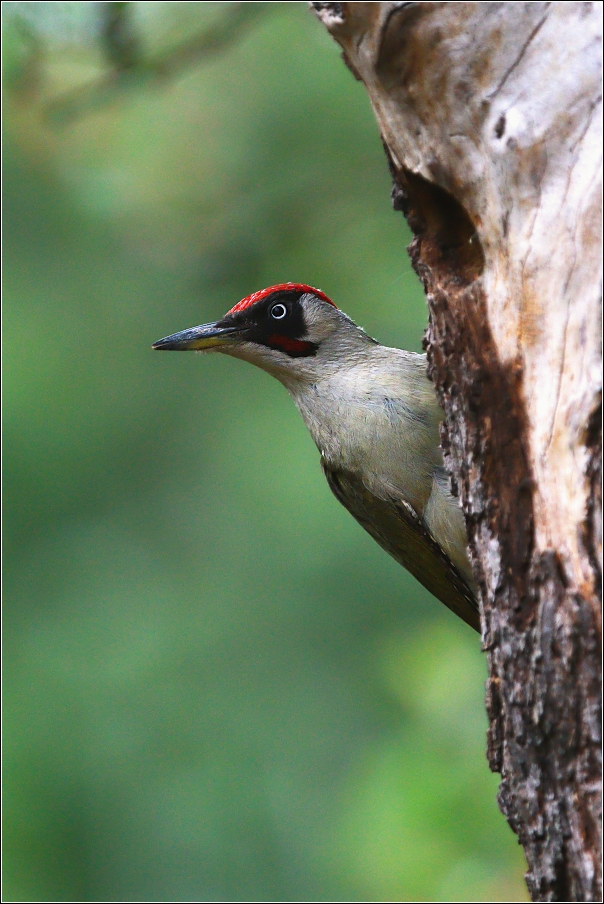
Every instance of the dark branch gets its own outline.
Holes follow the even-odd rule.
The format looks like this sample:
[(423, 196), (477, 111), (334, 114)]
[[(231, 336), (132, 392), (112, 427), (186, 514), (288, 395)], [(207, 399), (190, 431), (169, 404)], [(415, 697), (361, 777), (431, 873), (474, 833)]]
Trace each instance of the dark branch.
[(103, 28), (103, 41), (106, 53), (113, 65), (113, 70), (99, 79), (59, 96), (46, 105), (44, 113), (54, 126), (63, 126), (113, 101), (127, 90), (147, 85), (159, 85), (179, 76), (186, 68), (224, 51), (236, 42), (243, 33), (269, 11), (271, 3), (241, 2), (231, 5), (228, 15), (164, 54), (145, 59), (140, 56), (139, 43), (133, 31), (127, 3), (106, 3), (107, 13)]

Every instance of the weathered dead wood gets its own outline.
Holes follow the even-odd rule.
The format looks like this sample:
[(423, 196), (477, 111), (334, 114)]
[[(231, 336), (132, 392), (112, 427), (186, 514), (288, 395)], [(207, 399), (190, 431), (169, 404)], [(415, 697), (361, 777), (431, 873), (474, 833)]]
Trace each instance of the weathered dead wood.
[(601, 897), (600, 697), (601, 567), (601, 4), (585, 2), (448, 3), (311, 3), (343, 50), (345, 62), (366, 87), (378, 121), (394, 180), (393, 203), (404, 212), (415, 234), (409, 253), (426, 289), (430, 315), (426, 344), (430, 371), (444, 407), (443, 448), (463, 501), (476, 575), (483, 597), (483, 644), (488, 656), (489, 764), (502, 775), (498, 802), (524, 847), (529, 867), (527, 881), (534, 901), (600, 901)]

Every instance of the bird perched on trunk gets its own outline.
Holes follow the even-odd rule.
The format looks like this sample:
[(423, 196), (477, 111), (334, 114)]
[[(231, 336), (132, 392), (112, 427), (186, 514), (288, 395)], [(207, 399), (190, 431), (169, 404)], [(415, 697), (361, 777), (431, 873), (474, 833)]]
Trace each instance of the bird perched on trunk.
[(459, 503), (451, 493), (439, 443), (441, 412), (433, 385), (427, 378), (425, 356), (381, 345), (365, 333), (322, 292), (304, 284), (285, 283), (249, 295), (228, 311), (221, 320), (179, 332), (156, 342), (153, 349), (219, 351), (254, 364), (276, 377), (292, 396), (320, 452), (322, 469), (334, 494), (371, 536), (424, 586), (476, 631), (480, 631), (479, 608), (468, 555), (464, 519)]

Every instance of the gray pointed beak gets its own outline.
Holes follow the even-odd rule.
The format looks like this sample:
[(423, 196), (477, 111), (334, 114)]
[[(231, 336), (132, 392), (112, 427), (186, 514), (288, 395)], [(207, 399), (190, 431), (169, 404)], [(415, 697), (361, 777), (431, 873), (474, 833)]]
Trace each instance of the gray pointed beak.
[(153, 350), (174, 350), (178, 351), (191, 350), (205, 350), (215, 348), (229, 343), (237, 334), (241, 332), (241, 328), (233, 326), (220, 326), (216, 323), (210, 323), (181, 331), (159, 340), (152, 345)]

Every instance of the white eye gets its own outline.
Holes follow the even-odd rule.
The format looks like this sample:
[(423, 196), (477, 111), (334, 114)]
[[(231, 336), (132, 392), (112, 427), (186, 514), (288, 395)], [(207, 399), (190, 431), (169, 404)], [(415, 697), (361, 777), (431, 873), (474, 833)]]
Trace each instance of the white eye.
[(287, 311), (286, 306), (280, 303), (276, 303), (270, 310), (270, 313), (273, 318), (279, 320), (283, 319), (287, 315)]

